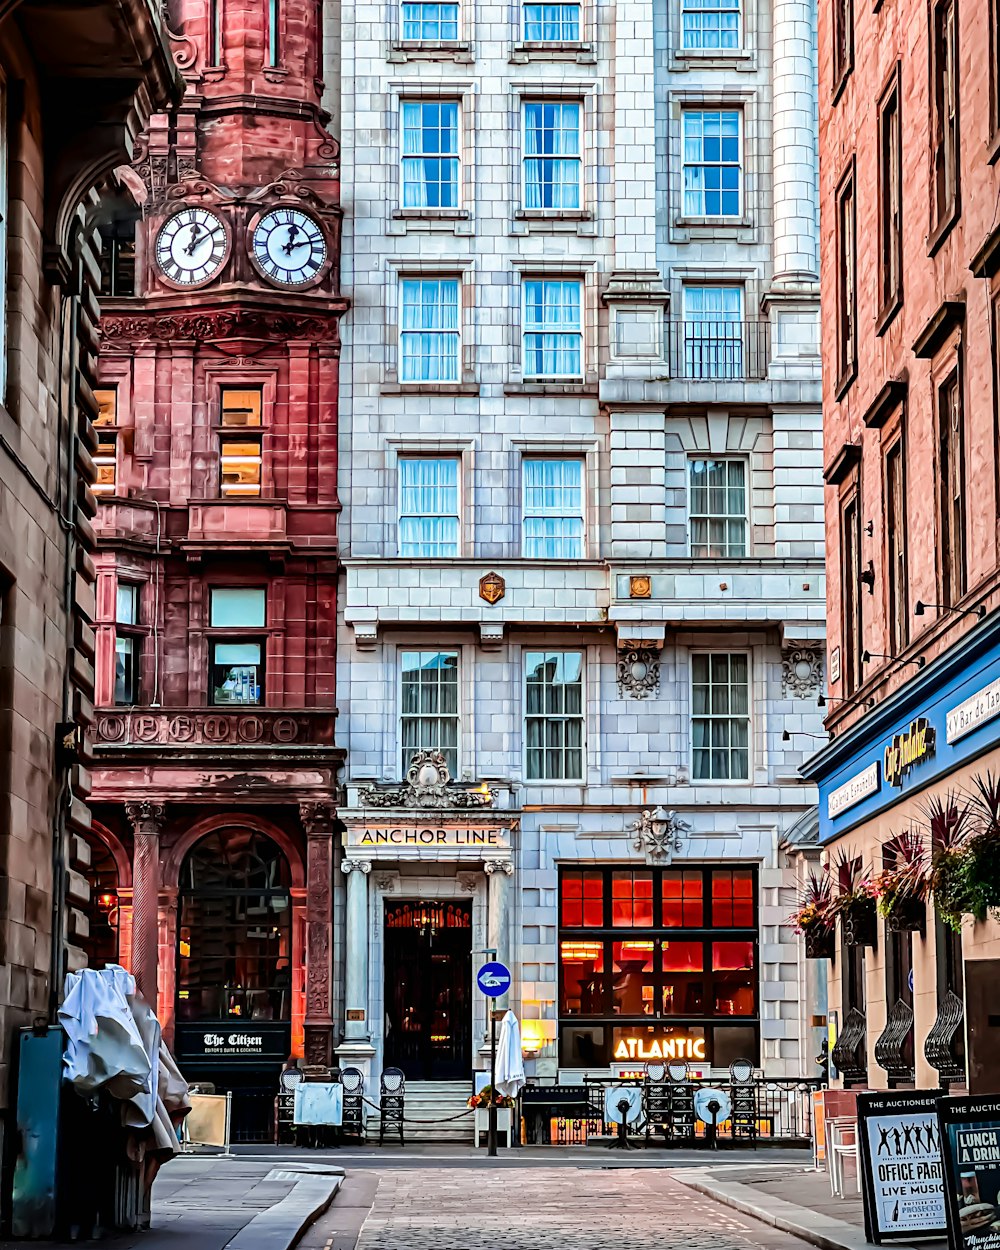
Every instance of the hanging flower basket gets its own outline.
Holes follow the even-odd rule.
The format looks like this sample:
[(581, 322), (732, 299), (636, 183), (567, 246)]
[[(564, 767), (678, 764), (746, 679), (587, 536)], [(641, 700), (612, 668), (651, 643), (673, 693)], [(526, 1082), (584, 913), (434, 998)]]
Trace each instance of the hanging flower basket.
[(803, 931), (806, 959), (830, 959), (834, 957), (835, 951), (835, 930), (825, 925), (817, 924)]
[(918, 898), (910, 896), (901, 898), (895, 901), (886, 916), (886, 924), (889, 931), (894, 933), (909, 932), (922, 932), (924, 928), (926, 909), (924, 901)]
[(877, 926), (877, 917), (875, 899), (868, 897), (856, 897), (842, 903), (839, 910), (843, 940), (846, 946), (872, 946), (876, 944)]

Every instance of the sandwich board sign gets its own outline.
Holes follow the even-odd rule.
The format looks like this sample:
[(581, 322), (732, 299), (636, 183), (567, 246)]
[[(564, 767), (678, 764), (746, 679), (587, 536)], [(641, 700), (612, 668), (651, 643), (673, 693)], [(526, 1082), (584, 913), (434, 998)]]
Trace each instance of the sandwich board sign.
[(938, 1112), (944, 1168), (949, 1245), (952, 1250), (1000, 1250), (1000, 1093), (982, 1096), (941, 1098), (938, 1103)]
[(858, 1130), (866, 1238), (874, 1244), (943, 1238), (946, 1234), (945, 1200), (937, 1112), (940, 1091), (932, 1090), (867, 1092), (857, 1094)]

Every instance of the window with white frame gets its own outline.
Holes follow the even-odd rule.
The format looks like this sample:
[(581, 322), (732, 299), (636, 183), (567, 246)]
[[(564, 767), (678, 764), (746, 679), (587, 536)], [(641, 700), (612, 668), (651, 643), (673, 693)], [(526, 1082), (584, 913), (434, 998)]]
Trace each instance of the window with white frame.
[(578, 279), (550, 278), (525, 278), (522, 283), (523, 295), (523, 375), (530, 379), (581, 379), (583, 370), (582, 355), (583, 334), (582, 315), (583, 282)]
[(460, 337), (459, 318), (459, 278), (403, 278), (400, 283), (401, 318), (400, 339), (400, 378), (402, 382), (456, 382), (459, 376)]
[(580, 559), (584, 556), (583, 463), (581, 459), (525, 458), (522, 465), (523, 499), (522, 522), (523, 526), (522, 547), (523, 555), (528, 558), (563, 559)]
[(409, 42), (445, 43), (458, 41), (459, 4), (424, 0), (403, 0), (401, 7), (401, 20), (402, 40)]
[(581, 131), (583, 107), (580, 101), (526, 101), (523, 105), (523, 203), (526, 210), (576, 210), (582, 206), (582, 140)]
[(522, 7), (524, 41), (532, 43), (574, 43), (581, 41), (581, 5), (577, 3), (524, 3)]
[(710, 51), (725, 51), (736, 50), (741, 47), (741, 0), (682, 0), (682, 47), (687, 50)]
[(739, 459), (696, 459), (689, 462), (689, 503), (691, 555), (696, 558), (744, 558), (747, 553), (747, 506), (746, 461)]
[(405, 776), (414, 755), (421, 752), (442, 752), (453, 777), (458, 775), (459, 717), (458, 655), (454, 652), (415, 651), (401, 653), (401, 776)]
[(742, 209), (742, 150), (741, 115), (739, 110), (705, 110), (685, 109), (682, 118), (683, 216), (690, 219), (740, 217)]
[(459, 461), (455, 458), (424, 458), (409, 457), (399, 460), (399, 556), (414, 558), (454, 557), (459, 555), (460, 520), (459, 511)]
[(740, 653), (692, 654), (692, 774), (695, 781), (749, 780), (749, 664), (747, 655)]
[(456, 209), (459, 205), (459, 105), (457, 100), (403, 100), (401, 108), (402, 150), (402, 208)]
[(535, 781), (582, 781), (584, 762), (584, 728), (583, 659), (581, 651), (525, 652), (525, 734), (527, 779)]
[(709, 286), (684, 285), (683, 294), (684, 377), (694, 379), (738, 379), (744, 377), (744, 348), (743, 291), (741, 287), (713, 285)]

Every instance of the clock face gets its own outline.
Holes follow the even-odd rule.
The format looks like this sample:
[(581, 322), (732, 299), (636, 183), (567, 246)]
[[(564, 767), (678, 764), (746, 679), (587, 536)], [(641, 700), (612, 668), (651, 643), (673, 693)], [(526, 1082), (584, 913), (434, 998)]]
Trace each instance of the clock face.
[(325, 264), (327, 253), (326, 242), (321, 228), (314, 219), (297, 209), (281, 207), (270, 211), (262, 216), (253, 231), (251, 247), (253, 259), (261, 273), (275, 283), (286, 286), (301, 286), (314, 280)]
[(194, 285), (202, 283), (218, 272), (225, 260), (228, 250), (228, 238), (224, 224), (214, 213), (199, 207), (189, 207), (181, 210), (166, 221), (159, 231), (156, 242), (156, 261), (163, 274), (171, 281), (180, 285)]

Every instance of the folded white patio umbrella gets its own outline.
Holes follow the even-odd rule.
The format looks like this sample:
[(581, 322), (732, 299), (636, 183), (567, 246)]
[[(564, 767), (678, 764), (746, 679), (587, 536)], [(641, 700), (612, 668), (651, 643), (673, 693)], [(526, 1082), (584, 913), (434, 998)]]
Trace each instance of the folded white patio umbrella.
[(499, 1093), (512, 1098), (517, 1096), (526, 1083), (521, 1047), (521, 1040), (519, 1023), (514, 1013), (509, 1009), (501, 1022), (498, 1043), (496, 1063), (496, 1085)]

